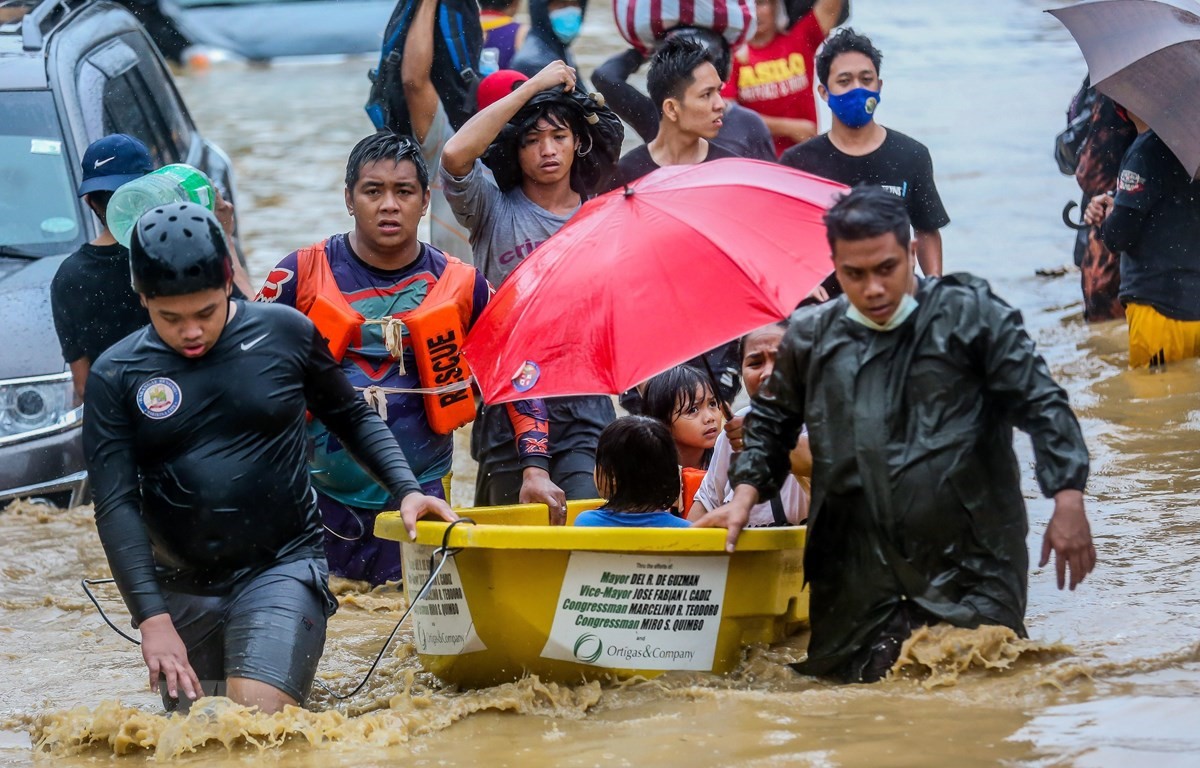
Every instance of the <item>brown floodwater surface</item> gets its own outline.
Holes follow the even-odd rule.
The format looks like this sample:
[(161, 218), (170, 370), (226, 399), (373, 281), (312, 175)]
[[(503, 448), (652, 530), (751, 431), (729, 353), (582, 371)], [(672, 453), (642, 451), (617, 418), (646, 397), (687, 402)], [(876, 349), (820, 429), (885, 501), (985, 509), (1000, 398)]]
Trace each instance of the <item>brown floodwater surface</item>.
[[(1177, 364), (1160, 374), (1125, 370), (1123, 322), (1088, 327), (1081, 318), (1077, 271), (1055, 278), (1037, 277), (1034, 270), (1070, 264), (1072, 237), (1058, 213), (1079, 189), (1053, 167), (1051, 144), (1086, 67), (1065, 30), (1043, 11), (1060, 3), (1046, 1), (855, 0), (852, 22), (884, 51), (881, 122), (927, 143), (951, 224), (944, 232), (946, 270), (977, 272), (1023, 312), (1027, 326), (1080, 415), (1093, 459), (1087, 501), (1099, 557), (1098, 571), (1073, 593), (1056, 590), (1052, 566), (1031, 569), (1027, 642), (993, 629), (918, 632), (892, 679), (873, 686), (837, 686), (797, 676), (786, 664), (804, 656), (803, 635), (774, 648), (753, 648), (728, 678), (683, 672), (623, 685), (552, 686), (531, 679), (480, 691), (449, 691), (421, 670), (405, 627), (365, 692), (342, 704), (317, 687), (308, 708), (265, 717), (214, 699), (198, 704), (189, 719), (163, 717), (137, 649), (107, 628), (79, 589), (79, 580), (109, 575), (88, 508), (65, 511), (18, 503), (0, 515), (0, 765), (48, 764), (74, 766), (170, 759), (187, 765), (225, 767), (269, 762), (279, 766), (701, 766), (1114, 765), (1200, 766), (1200, 361)], [(364, 114), (369, 59), (279, 63), (261, 69), (232, 64), (178, 79), (199, 126), (231, 154), (238, 174), (238, 213), (253, 276), (258, 281), (285, 253), (349, 227), (341, 194), (346, 154), (371, 128)], [(332, 620), (319, 677), (339, 693), (358, 683), (405, 606), (397, 591), (337, 582), (341, 608)], [(593, 1), (579, 48), (584, 74), (620, 46), (605, 2)], [(1035, 565), (1051, 504), (1037, 492), (1028, 440), (1017, 434)], [(466, 504), (472, 495), (473, 470), (460, 435), (453, 499)], [(122, 627), (129, 622), (115, 588), (101, 586), (98, 597)], [(753, 214), (730, 200), (729, 215), (753, 227)], [(565, 296), (565, 317), (587, 308)]]

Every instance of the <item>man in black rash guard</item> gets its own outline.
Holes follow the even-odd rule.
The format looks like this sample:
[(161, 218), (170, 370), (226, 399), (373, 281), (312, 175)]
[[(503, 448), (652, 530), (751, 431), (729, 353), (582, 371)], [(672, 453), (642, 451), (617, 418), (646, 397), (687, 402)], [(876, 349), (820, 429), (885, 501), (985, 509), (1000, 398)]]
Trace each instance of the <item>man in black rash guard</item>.
[(310, 320), (290, 308), (230, 300), (232, 266), (219, 223), (200, 205), (175, 204), (146, 213), (136, 226), (129, 252), (134, 286), (148, 310), (152, 324), (114, 345), (97, 359), (87, 383), (88, 416), (82, 433), (94, 495), (98, 531), (119, 589), (142, 635), (142, 650), (154, 691), (165, 677), (164, 703), (223, 690), (235, 701), (271, 712), (305, 699), (324, 645), (326, 620), (338, 606), (327, 588), (321, 521), (307, 471), (306, 408), (328, 425), (380, 483), (389, 489), (411, 535), (417, 518), (430, 512), (450, 521), (455, 516), (443, 501), (424, 496), (391, 432), (349, 384)]

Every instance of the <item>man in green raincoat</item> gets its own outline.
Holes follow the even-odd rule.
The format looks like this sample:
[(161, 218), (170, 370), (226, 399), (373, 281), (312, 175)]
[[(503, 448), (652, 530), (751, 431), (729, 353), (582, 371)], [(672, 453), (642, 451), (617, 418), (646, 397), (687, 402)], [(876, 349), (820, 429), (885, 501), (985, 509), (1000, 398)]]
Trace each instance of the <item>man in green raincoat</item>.
[(994, 295), (985, 281), (966, 274), (917, 280), (908, 218), (901, 199), (879, 188), (856, 188), (833, 206), (825, 218), (836, 273), (846, 296), (796, 312), (779, 350), (774, 373), (762, 387), (746, 420), (744, 446), (731, 474), (735, 497), (698, 524), (728, 527), (731, 552), (752, 505), (777, 493), (802, 425), (807, 424), (813, 457), (812, 496), (805, 566), (811, 590), (811, 641), (800, 672), (868, 683), (886, 675), (912, 629), (941, 621), (959, 626), (1004, 625), (1024, 636), (1028, 560), (1026, 515), (1012, 443), (1013, 426), (1031, 435), (1041, 490), (1056, 503), (1042, 546), (1042, 566), (1054, 550), (1060, 589), (1069, 567), (1072, 590), (1094, 567), (1095, 553), (1081, 495), (1088, 477), (1088, 454), (1077, 419), (1024, 329), (1019, 313)]

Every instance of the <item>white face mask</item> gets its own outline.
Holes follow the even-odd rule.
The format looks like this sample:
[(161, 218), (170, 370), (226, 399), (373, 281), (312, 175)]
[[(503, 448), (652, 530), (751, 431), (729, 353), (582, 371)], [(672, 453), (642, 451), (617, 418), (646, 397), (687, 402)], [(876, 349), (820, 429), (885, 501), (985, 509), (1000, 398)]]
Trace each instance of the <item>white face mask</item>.
[(879, 324), (869, 318), (859, 311), (853, 304), (849, 304), (846, 315), (850, 319), (874, 331), (881, 332), (891, 331), (900, 326), (918, 307), (918, 303), (912, 295), (906, 293), (902, 297), (898, 308), (884, 325)]

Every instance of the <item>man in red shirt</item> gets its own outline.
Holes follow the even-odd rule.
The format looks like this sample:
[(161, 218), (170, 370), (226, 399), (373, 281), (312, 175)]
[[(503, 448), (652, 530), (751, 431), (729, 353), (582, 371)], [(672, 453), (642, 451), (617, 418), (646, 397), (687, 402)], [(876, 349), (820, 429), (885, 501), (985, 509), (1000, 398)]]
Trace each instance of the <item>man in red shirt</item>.
[(735, 54), (731, 76), (722, 92), (723, 96), (758, 112), (764, 119), (774, 139), (777, 154), (817, 134), (816, 106), (813, 91), (814, 56), (817, 49), (842, 16), (845, 0), (816, 0), (811, 9), (790, 27), (786, 27), (787, 14), (782, 0), (756, 0), (757, 32), (749, 42)]

